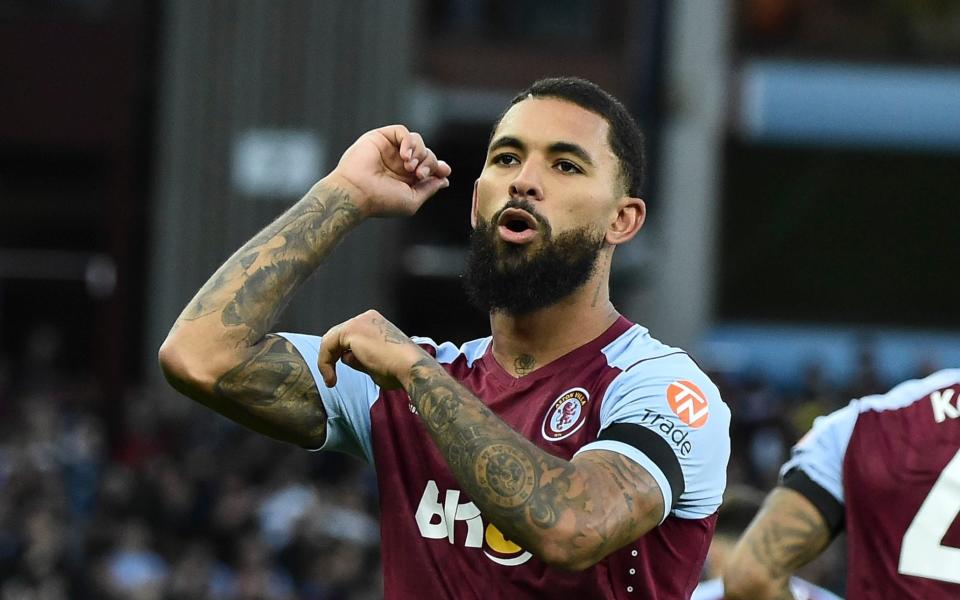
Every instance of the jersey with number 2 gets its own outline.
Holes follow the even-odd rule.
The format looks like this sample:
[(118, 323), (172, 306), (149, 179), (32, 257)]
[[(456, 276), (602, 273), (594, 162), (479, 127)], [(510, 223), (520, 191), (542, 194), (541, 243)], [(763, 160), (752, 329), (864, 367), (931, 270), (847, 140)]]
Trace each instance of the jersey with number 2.
[(827, 416), (816, 420), (812, 429), (795, 447), (793, 457), (784, 467), (784, 474), (797, 467), (843, 505), (848, 552), (847, 599), (882, 598), (937, 600), (960, 598), (960, 415), (960, 369), (948, 369), (922, 379), (904, 382), (885, 394), (864, 397)]

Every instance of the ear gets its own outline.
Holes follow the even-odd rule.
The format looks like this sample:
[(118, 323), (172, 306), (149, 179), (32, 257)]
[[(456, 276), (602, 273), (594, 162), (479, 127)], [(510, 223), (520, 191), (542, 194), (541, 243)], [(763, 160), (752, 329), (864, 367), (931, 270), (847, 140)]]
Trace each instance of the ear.
[(478, 199), (478, 191), (479, 179), (476, 179), (473, 187), (471, 212), (470, 216), (471, 228), (475, 230), (477, 223)]
[(625, 243), (632, 239), (644, 224), (646, 213), (645, 203), (641, 198), (623, 197), (617, 202), (617, 212), (614, 219), (608, 227), (605, 238), (606, 242), (611, 245), (617, 245)]

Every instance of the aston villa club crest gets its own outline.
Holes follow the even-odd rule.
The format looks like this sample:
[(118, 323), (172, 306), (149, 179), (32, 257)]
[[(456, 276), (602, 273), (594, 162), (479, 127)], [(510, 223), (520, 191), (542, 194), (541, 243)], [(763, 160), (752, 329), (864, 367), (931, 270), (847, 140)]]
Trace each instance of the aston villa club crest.
[(558, 441), (570, 436), (582, 426), (586, 419), (586, 405), (589, 399), (589, 393), (584, 388), (572, 388), (557, 398), (545, 415), (542, 427), (542, 436), (549, 441)]

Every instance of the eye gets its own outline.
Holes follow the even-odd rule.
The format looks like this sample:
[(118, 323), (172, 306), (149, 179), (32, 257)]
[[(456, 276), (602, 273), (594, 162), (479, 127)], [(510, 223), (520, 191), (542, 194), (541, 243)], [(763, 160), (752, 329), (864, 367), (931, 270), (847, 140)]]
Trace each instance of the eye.
[(555, 164), (555, 168), (563, 173), (568, 174), (580, 174), (585, 173), (579, 166), (572, 162), (567, 160), (560, 160)]
[(519, 159), (515, 155), (508, 153), (502, 153), (494, 156), (491, 160), (491, 164), (501, 165), (506, 166), (510, 166), (519, 164)]

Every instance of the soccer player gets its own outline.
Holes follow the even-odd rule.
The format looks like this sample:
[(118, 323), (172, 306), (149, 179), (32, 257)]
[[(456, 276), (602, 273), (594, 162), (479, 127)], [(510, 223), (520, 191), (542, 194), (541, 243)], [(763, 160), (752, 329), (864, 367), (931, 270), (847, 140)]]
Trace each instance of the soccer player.
[[(342, 156), (336, 168), (295, 205), (235, 253), (198, 292), (176, 322), (159, 354), (164, 372), (176, 389), (256, 431), (309, 448), (346, 451), (374, 464), (379, 486), (385, 597), (390, 598), (687, 598), (695, 587), (713, 531), (729, 454), (729, 413), (716, 388), (684, 351), (661, 343), (619, 314), (608, 297), (612, 252), (635, 236), (645, 220), (645, 204), (639, 197), (643, 168), (642, 136), (623, 105), (595, 85), (577, 78), (541, 80), (517, 96), (494, 126), (484, 167), (474, 186), (470, 218), (474, 229), (465, 280), (472, 300), (490, 314), (491, 336), (459, 346), (408, 336), (376, 311), (368, 311), (317, 336), (269, 331), (283, 305), (346, 233), (369, 217), (411, 214), (446, 184), (452, 169), (431, 151), (420, 136), (397, 124), (366, 132)], [(330, 281), (329, 294), (349, 282)]]
[(829, 415), (816, 420), (810, 432), (794, 447), (792, 458), (782, 468), (782, 484), (775, 488), (735, 549), (723, 576), (727, 598), (789, 598), (786, 585), (790, 573), (822, 552), (836, 532), (846, 530), (848, 559), (847, 599), (943, 600), (960, 598), (960, 409), (960, 369), (942, 370), (923, 379), (904, 382), (883, 395), (866, 396)]
[[(724, 496), (718, 515), (715, 533), (708, 552), (705, 568), (706, 580), (701, 582), (694, 591), (691, 600), (721, 600), (724, 596), (722, 575), (729, 561), (733, 548), (761, 506), (764, 496), (760, 491), (748, 486), (729, 486)], [(798, 577), (790, 577), (788, 586), (794, 600), (840, 600), (835, 594)]]

